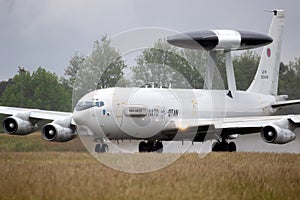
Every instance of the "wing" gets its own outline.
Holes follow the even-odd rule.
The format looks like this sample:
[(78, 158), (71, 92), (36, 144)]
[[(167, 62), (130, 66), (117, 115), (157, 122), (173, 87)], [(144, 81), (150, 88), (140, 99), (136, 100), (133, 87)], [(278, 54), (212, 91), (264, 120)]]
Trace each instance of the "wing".
[(279, 108), (281, 107), (293, 105), (300, 104), (300, 100), (299, 99), (295, 99), (295, 100), (279, 101), (273, 104), (272, 105), (273, 108)]
[(38, 130), (37, 122), (40, 120), (52, 120), (52, 122), (45, 125), (42, 129), (42, 134), (44, 139), (48, 141), (66, 142), (76, 137), (76, 132), (75, 134), (76, 127), (72, 117), (72, 113), (68, 112), (61, 112), (44, 110), (9, 107), (0, 106), (0, 114), (12, 115), (4, 119), (3, 124), (3, 128), (7, 133), (17, 135), (26, 135)]
[(225, 118), (221, 126), (216, 126), (219, 128), (240, 128), (255, 127), (262, 128), (268, 125), (273, 124), (278, 124), (280, 121), (285, 120), (295, 125), (299, 125), (300, 121), (300, 115), (281, 115), (279, 116), (269, 116), (249, 117), (243, 117), (229, 118)]
[[(220, 139), (217, 137), (221, 137), (220, 133), (225, 134), (224, 137), (231, 138), (230, 136), (238, 134), (242, 135), (245, 134), (251, 134), (261, 132), (263, 138), (266, 142), (282, 144), (289, 142), (295, 139), (295, 135), (293, 131), (300, 126), (300, 115), (282, 115), (280, 116), (268, 116), (246, 117), (221, 118), (213, 119), (193, 119), (181, 120), (173, 121), (166, 126), (164, 131), (166, 134), (171, 133), (176, 133), (179, 131), (183, 133), (188, 137), (191, 135), (196, 138), (199, 138), (199, 141), (203, 142), (202, 141), (214, 139)], [(273, 132), (272, 137), (267, 135)], [(196, 135), (191, 133), (196, 131)], [(178, 139), (183, 139), (183, 137), (178, 137)], [(216, 132), (219, 134), (216, 137)]]
[(298, 124), (300, 127), (300, 115), (280, 115), (276, 116), (268, 116), (246, 117), (238, 117), (226, 118), (204, 119), (191, 119), (175, 120), (168, 124), (168, 125), (165, 130), (174, 129), (185, 129), (197, 127), (202, 126), (214, 126), (215, 129), (225, 129), (254, 128), (261, 128), (273, 123), (279, 122), (281, 120), (287, 120), (297, 126)]
[(14, 107), (10, 107), (0, 106), (0, 114), (11, 115), (17, 115), (21, 113), (27, 113), (29, 114), (29, 118), (37, 119), (54, 120), (61, 120), (72, 116), (72, 113), (68, 112), (61, 112), (44, 110), (34, 109), (18, 108)]

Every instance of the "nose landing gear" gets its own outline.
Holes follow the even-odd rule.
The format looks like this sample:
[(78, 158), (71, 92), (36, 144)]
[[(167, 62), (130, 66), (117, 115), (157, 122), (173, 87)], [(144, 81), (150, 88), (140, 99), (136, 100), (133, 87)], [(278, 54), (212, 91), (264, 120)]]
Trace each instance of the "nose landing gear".
[(93, 140), (99, 144), (96, 144), (95, 147), (95, 152), (98, 153), (105, 153), (109, 152), (109, 148), (107, 144), (103, 142), (105, 141), (101, 138), (96, 138), (98, 139)]
[(105, 153), (109, 151), (108, 145), (106, 144), (96, 144), (95, 148), (95, 152), (98, 153)]

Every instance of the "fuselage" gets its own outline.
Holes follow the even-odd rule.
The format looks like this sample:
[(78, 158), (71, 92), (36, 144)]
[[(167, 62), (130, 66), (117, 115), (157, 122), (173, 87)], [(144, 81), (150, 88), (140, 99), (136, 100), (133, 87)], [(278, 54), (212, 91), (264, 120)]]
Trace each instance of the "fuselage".
[(276, 101), (275, 97), (271, 95), (256, 94), (243, 91), (236, 91), (228, 95), (228, 91), (222, 90), (183, 89), (149, 88), (108, 88), (91, 92), (82, 97), (74, 110), (73, 118), (82, 134), (92, 135), (102, 137), (107, 137), (110, 139), (147, 139), (159, 134), (167, 126), (173, 122), (183, 120), (194, 120), (237, 117), (272, 115), (276, 110), (270, 106)]

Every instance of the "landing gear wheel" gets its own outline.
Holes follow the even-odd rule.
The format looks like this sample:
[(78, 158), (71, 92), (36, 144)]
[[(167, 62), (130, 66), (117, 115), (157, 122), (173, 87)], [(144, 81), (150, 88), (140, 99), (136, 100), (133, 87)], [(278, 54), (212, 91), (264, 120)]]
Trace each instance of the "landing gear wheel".
[(162, 153), (163, 151), (163, 145), (161, 141), (155, 141), (157, 142), (149, 141), (147, 142), (143, 141), (139, 143), (139, 148), (138, 146), (139, 152), (155, 152)]
[(155, 143), (151, 141), (149, 141), (145, 144), (147, 144), (147, 152), (152, 152), (156, 151), (155, 148)]
[(139, 152), (147, 152), (147, 145), (145, 141), (143, 141), (139, 143)]
[(101, 150), (102, 153), (106, 153), (110, 150), (109, 149), (107, 144), (103, 144)]
[(155, 143), (154, 150), (155, 151), (158, 153), (162, 153), (163, 151), (163, 145), (161, 141), (159, 141)]
[(217, 152), (235, 152), (236, 150), (236, 144), (233, 142), (227, 143), (229, 142), (223, 141), (221, 142), (214, 142), (212, 145), (212, 151)]
[(231, 152), (236, 152), (236, 144), (234, 142), (230, 142), (228, 145), (228, 151)]
[(95, 148), (95, 152), (98, 153), (102, 152), (101, 151), (101, 144), (96, 144)]
[(216, 152), (220, 151), (221, 147), (220, 149), (221, 146), (219, 142), (214, 142), (212, 145), (212, 151)]
[(95, 148), (95, 152), (98, 153), (105, 153), (109, 151), (108, 145), (106, 144), (96, 144)]

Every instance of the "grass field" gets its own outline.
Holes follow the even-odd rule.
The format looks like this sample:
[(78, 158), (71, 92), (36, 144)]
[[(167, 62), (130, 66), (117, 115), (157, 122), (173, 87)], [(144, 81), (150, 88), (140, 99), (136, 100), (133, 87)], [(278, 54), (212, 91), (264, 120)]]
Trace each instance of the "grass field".
[[(186, 154), (166, 168), (154, 172), (142, 174), (130, 174), (111, 169), (103, 165), (83, 150), (80, 144), (75, 141), (67, 148), (63, 148), (57, 144), (46, 144), (42, 142), (36, 151), (18, 152), (13, 151), (11, 147), (3, 148), (10, 145), (7, 140), (12, 137), (0, 135), (0, 199), (268, 199), (300, 199), (300, 154), (245, 153), (211, 153), (202, 159), (196, 154)], [(167, 156), (158, 154), (130, 154), (134, 159), (146, 159), (150, 156)], [(27, 143), (37, 143), (35, 135), (27, 137), (32, 141)], [(20, 141), (27, 140), (23, 136)], [(107, 158), (114, 155), (106, 154)], [(50, 147), (46, 145), (55, 145)]]
[[(0, 154), (0, 199), (299, 199), (300, 193), (300, 155), (292, 154), (237, 153), (212, 153), (200, 160), (197, 154), (187, 154), (168, 167), (155, 172), (143, 174), (130, 174), (113, 170), (102, 165), (87, 153), (59, 152), (28, 152), (24, 153), (16, 152), (5, 152)], [(146, 156), (136, 154), (132, 156)]]
[(48, 142), (42, 139), (41, 133), (37, 132), (32, 134), (24, 136), (17, 136), (4, 134), (0, 134), (0, 152), (46, 152), (50, 151), (61, 152), (69, 151), (74, 152), (86, 152), (85, 148), (78, 137), (75, 139), (68, 142), (63, 143), (55, 142)]

